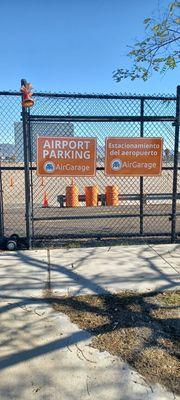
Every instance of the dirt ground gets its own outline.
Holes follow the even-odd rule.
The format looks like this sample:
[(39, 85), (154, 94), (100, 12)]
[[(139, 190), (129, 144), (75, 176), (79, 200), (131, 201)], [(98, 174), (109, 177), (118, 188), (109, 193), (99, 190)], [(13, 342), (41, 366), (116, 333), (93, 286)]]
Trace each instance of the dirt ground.
[(180, 325), (178, 321), (178, 310), (180, 306), (180, 291), (176, 292), (152, 293), (139, 294), (135, 292), (122, 292), (118, 294), (100, 295), (87, 295), (75, 297), (55, 297), (49, 292), (46, 294), (54, 309), (69, 316), (70, 320), (84, 330), (90, 331), (93, 338), (91, 346), (102, 351), (107, 351), (113, 355), (120, 356), (123, 360), (127, 362), (143, 376), (145, 381), (150, 384), (159, 383), (175, 394), (180, 394), (180, 360), (179, 362), (180, 350), (179, 342), (180, 336)]

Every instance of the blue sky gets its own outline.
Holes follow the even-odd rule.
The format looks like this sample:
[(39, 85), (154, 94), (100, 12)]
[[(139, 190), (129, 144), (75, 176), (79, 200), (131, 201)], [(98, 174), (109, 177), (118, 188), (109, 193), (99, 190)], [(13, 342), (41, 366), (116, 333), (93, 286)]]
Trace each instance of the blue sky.
[(178, 70), (171, 71), (163, 77), (156, 74), (147, 82), (138, 81), (132, 82), (126, 80), (119, 84), (115, 83), (112, 78), (112, 72), (118, 67), (128, 67), (129, 59), (125, 56), (128, 50), (126, 46), (132, 44), (135, 39), (141, 39), (144, 31), (143, 19), (169, 3), (167, 0), (131, 0), (127, 1), (123, 0), (33, 0), (29, 1), (21, 0), (1, 0), (0, 5), (0, 90), (19, 90), (19, 83), (21, 78), (25, 78), (33, 83), (35, 91), (95, 92), (114, 93), (175, 93), (178, 82)]

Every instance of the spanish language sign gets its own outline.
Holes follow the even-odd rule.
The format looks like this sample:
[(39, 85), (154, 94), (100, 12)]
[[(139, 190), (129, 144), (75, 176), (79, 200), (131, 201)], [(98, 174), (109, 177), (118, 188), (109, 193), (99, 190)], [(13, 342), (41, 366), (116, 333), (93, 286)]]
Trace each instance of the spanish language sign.
[(105, 174), (113, 176), (156, 176), (161, 174), (162, 166), (162, 160), (163, 142), (162, 138), (128, 138), (120, 137), (113, 138), (108, 137), (110, 138), (106, 138), (105, 158)]
[(41, 176), (94, 176), (96, 173), (96, 138), (53, 137), (39, 137), (37, 140), (37, 174)]

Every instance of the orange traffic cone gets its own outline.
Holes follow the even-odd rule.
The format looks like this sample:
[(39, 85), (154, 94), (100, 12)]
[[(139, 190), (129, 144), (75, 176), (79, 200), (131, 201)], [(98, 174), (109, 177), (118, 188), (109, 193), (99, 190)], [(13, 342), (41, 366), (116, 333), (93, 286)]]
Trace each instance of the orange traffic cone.
[(49, 206), (48, 199), (46, 192), (44, 192), (43, 197), (42, 206), (43, 208), (47, 208)]
[(10, 179), (10, 187), (14, 187), (14, 181), (12, 177)]

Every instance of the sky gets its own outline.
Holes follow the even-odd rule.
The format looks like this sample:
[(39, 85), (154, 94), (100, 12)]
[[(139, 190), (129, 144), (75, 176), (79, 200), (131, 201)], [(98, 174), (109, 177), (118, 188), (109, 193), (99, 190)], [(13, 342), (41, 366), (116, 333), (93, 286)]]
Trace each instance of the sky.
[(127, 46), (132, 45), (135, 40), (143, 38), (144, 27), (143, 20), (167, 6), (168, 0), (78, 0), (0, 0), (0, 90), (20, 90), (20, 78), (25, 78), (32, 83), (35, 91), (98, 93), (175, 94), (178, 81), (178, 70), (170, 71), (164, 77), (155, 73), (151, 79), (146, 82), (125, 80), (119, 84), (113, 81), (112, 74), (118, 67), (127, 68), (130, 60), (126, 57), (128, 50)]

